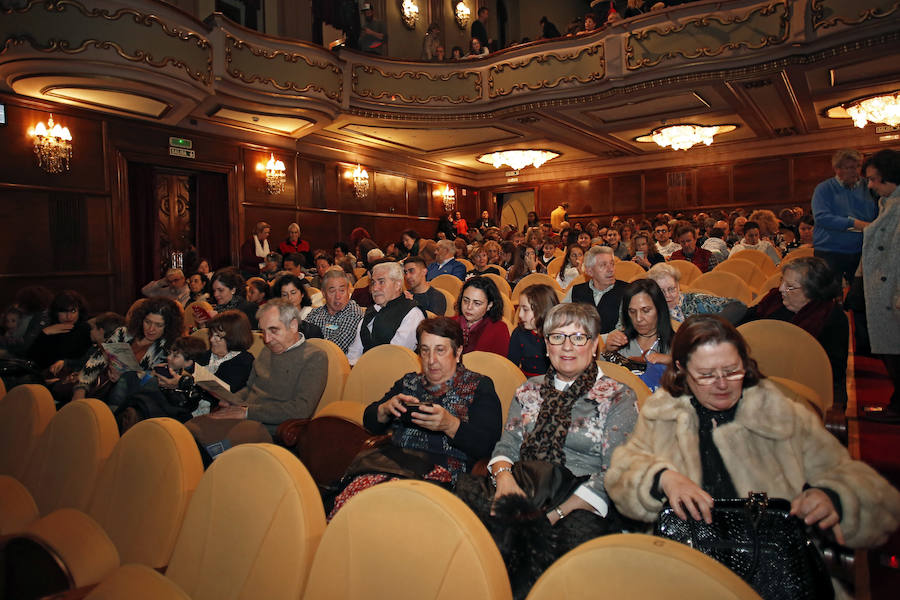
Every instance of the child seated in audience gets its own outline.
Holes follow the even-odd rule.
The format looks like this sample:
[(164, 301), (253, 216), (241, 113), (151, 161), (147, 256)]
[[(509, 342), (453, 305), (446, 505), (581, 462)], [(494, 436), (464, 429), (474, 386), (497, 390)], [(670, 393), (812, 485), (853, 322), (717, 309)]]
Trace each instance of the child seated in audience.
[(0, 332), (0, 348), (5, 348), (14, 344), (19, 335), (18, 331), (23, 313), (20, 309), (15, 306), (10, 306), (4, 311), (2, 319), (3, 326)]

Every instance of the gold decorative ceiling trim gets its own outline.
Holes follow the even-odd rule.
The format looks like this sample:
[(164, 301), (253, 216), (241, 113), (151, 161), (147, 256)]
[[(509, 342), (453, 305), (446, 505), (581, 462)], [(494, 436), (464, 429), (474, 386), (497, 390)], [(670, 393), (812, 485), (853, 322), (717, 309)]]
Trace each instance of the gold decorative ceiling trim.
[[(747, 49), (756, 50), (785, 42), (790, 34), (791, 4), (785, 0), (782, 2), (754, 8), (742, 16), (724, 17), (712, 15), (690, 19), (679, 25), (660, 28), (651, 27), (627, 34), (625, 43), (626, 69), (631, 70), (656, 66), (665, 60), (674, 59), (679, 55), (684, 58), (690, 60), (702, 57), (716, 57), (729, 50)], [(653, 35), (662, 38), (679, 34), (689, 27), (696, 29), (712, 27), (714, 22), (718, 22), (721, 28), (733, 28), (748, 22), (756, 15), (764, 17), (774, 14), (780, 8), (784, 11), (780, 14), (778, 35), (764, 34), (756, 44), (746, 40), (724, 42), (717, 47), (697, 47), (690, 50), (682, 49), (674, 49), (661, 53), (655, 58), (646, 58), (636, 59), (633, 41), (646, 41)], [(723, 35), (726, 39), (731, 36)]]
[[(402, 102), (423, 104), (435, 101), (444, 101), (453, 104), (473, 103), (482, 99), (482, 75), (476, 71), (455, 71), (437, 75), (421, 71), (386, 72), (377, 66), (369, 65), (354, 65), (352, 75), (352, 85), (354, 94), (360, 97), (376, 100), (388, 97), (401, 99)], [(400, 90), (377, 90), (361, 89), (359, 78), (360, 72), (370, 75), (376, 74), (380, 77), (399, 81), (405, 79), (416, 81), (427, 80), (432, 83), (441, 82), (446, 83), (453, 79), (467, 83), (470, 76), (474, 75), (475, 79), (473, 86), (474, 97), (460, 93), (453, 96), (431, 94), (424, 96), (414, 94), (406, 95)]]
[[(603, 79), (605, 75), (605, 59), (603, 51), (604, 47), (601, 43), (596, 45), (580, 49), (569, 55), (545, 54), (532, 56), (527, 60), (519, 63), (505, 62), (490, 68), (488, 79), (489, 97), (493, 98), (508, 95), (518, 90), (527, 89), (532, 91), (544, 89), (552, 89), (563, 83), (575, 82), (582, 83), (589, 83)], [(561, 75), (552, 81), (542, 80), (533, 85), (524, 81), (517, 82), (508, 89), (495, 87), (495, 74), (499, 74), (508, 69), (512, 71), (526, 69), (534, 63), (541, 65), (545, 63), (549, 63), (551, 59), (559, 63), (581, 60), (584, 55), (591, 56), (600, 54), (600, 70), (591, 72), (585, 78), (577, 74)]]
[[(226, 71), (229, 75), (247, 84), (258, 83), (271, 86), (283, 91), (290, 90), (299, 93), (314, 91), (322, 94), (336, 102), (340, 102), (343, 92), (343, 69), (335, 64), (313, 61), (300, 53), (260, 48), (226, 33), (225, 61)], [(331, 90), (312, 82), (303, 85), (296, 82), (287, 80), (279, 82), (275, 78), (258, 74), (246, 74), (233, 65), (235, 51), (240, 51), (249, 50), (253, 57), (274, 60), (280, 57), (287, 63), (299, 64), (301, 60), (309, 67), (331, 72), (337, 79), (337, 90)]]
[(185, 71), (191, 78), (209, 85), (212, 81), (213, 54), (210, 42), (196, 33), (182, 31), (176, 27), (171, 27), (154, 15), (143, 13), (134, 9), (121, 8), (112, 13), (104, 9), (89, 9), (75, 0), (29, 0), (28, 4), (20, 8), (8, 8), (0, 10), (0, 15), (26, 14), (36, 7), (43, 7), (47, 13), (63, 14), (71, 7), (76, 9), (86, 18), (101, 18), (111, 22), (118, 21), (124, 17), (131, 17), (135, 24), (151, 27), (157, 24), (165, 35), (182, 41), (195, 44), (197, 48), (206, 52), (206, 64), (203, 70), (190, 67), (185, 61), (177, 57), (167, 56), (156, 61), (150, 52), (138, 48), (131, 54), (118, 43), (112, 40), (84, 39), (77, 47), (70, 47), (70, 40), (51, 38), (45, 48), (31, 33), (20, 35), (8, 35), (0, 48), (1, 56), (13, 45), (21, 45), (27, 42), (36, 50), (49, 53), (60, 52), (73, 55), (81, 53), (92, 47), (102, 50), (112, 49), (123, 59), (148, 65), (157, 68), (162, 68), (170, 65)]
[[(157, 119), (162, 119), (174, 108), (173, 104), (154, 97), (139, 93), (111, 87), (65, 84), (48, 85), (40, 90), (41, 95), (53, 98), (57, 98), (87, 106), (92, 106), (100, 109), (109, 110), (141, 117), (153, 117)], [(157, 113), (149, 113), (88, 100), (55, 92), (59, 89), (67, 89), (67, 88), (108, 92), (150, 99), (164, 105), (163, 109)]]
[[(494, 143), (515, 143), (515, 138), (522, 139), (524, 136), (519, 132), (504, 127), (500, 125), (495, 125), (491, 128), (498, 130), (506, 135), (506, 137), (499, 137), (492, 140), (481, 140), (469, 143), (451, 145), (428, 149), (419, 148), (399, 142), (376, 136), (359, 129), (354, 129), (353, 127), (362, 125), (358, 123), (348, 123), (337, 128), (336, 132), (350, 134), (387, 144), (403, 148), (412, 151), (430, 153), (443, 152), (475, 146)], [(406, 129), (412, 131), (423, 131), (422, 127), (387, 127), (384, 129)], [(450, 129), (443, 131), (448, 132), (454, 131)]]
[[(853, 0), (847, 0), (835, 2), (831, 0), (811, 0), (811, 11), (813, 29), (825, 29), (839, 25), (855, 26), (872, 19), (880, 19), (891, 15), (900, 9), (900, 1), (881, 1), (882, 6), (871, 7), (860, 10), (857, 2)], [(850, 6), (830, 7), (825, 5), (841, 4), (847, 4)], [(833, 14), (841, 9), (849, 11), (841, 14)], [(878, 0), (868, 0), (874, 2)]]

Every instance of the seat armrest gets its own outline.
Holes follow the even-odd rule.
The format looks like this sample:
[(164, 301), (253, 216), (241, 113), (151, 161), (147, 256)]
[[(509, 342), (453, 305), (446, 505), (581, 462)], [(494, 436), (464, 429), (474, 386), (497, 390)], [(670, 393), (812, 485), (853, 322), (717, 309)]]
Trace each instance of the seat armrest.
[(281, 423), (277, 428), (275, 436), (275, 441), (288, 448), (294, 448), (299, 438), (307, 428), (311, 419), (290, 419)]
[(383, 435), (371, 436), (364, 441), (363, 445), (365, 449), (372, 449), (381, 447), (385, 446), (390, 443), (391, 438), (391, 434), (385, 434)]

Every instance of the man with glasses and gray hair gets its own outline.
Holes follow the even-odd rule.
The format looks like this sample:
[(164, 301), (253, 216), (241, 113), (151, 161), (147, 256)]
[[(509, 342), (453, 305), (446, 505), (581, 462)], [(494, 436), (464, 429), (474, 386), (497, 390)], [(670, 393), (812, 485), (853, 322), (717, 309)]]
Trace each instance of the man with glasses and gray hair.
[(564, 303), (577, 302), (589, 304), (595, 307), (601, 319), (601, 326), (600, 333), (605, 334), (611, 331), (617, 324), (623, 291), (628, 283), (615, 279), (615, 257), (612, 249), (606, 246), (594, 246), (585, 254), (583, 264), (583, 272), (591, 279), (587, 282), (575, 285), (570, 288), (563, 301)]
[(141, 291), (146, 298), (163, 297), (174, 300), (184, 306), (190, 301), (190, 289), (186, 282), (185, 275), (181, 269), (171, 268), (166, 271), (165, 276), (161, 279), (152, 281), (144, 286)]

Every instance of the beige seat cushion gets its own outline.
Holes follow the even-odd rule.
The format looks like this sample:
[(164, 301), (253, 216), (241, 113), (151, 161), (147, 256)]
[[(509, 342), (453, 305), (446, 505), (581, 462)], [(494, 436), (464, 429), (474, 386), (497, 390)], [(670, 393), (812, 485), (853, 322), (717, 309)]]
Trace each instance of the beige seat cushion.
[(364, 353), (351, 370), (345, 384), (343, 400), (354, 402), (367, 406), (372, 402), (380, 399), (392, 386), (399, 379), (407, 373), (420, 371), (421, 365), (418, 356), (406, 347), (388, 344), (372, 348)]
[(486, 375), (492, 380), (502, 408), (502, 422), (505, 423), (509, 408), (516, 391), (527, 379), (521, 370), (507, 358), (491, 352), (473, 351), (463, 355), (463, 364), (470, 370)]
[(304, 599), (311, 600), (338, 598), (350, 600), (388, 598), (392, 600), (510, 599), (511, 592), (504, 564), (495, 543), (475, 514), (450, 492), (427, 482), (406, 480), (381, 484), (360, 493), (345, 505), (327, 527), (316, 555)]
[(142, 565), (130, 564), (117, 568), (86, 596), (86, 600), (191, 600), (189, 596), (168, 578), (153, 569)]
[(19, 531), (39, 517), (38, 508), (27, 488), (16, 479), (8, 475), (0, 475), (0, 536), (7, 535)]
[(320, 410), (326, 406), (342, 399), (346, 380), (350, 372), (350, 366), (345, 353), (333, 342), (321, 338), (317, 339), (307, 339), (307, 343), (325, 352), (328, 364), (326, 385), (315, 411)]
[(7, 392), (0, 400), (0, 473), (19, 478), (23, 475), (27, 462), (37, 440), (49, 423), (56, 410), (52, 397), (45, 386), (30, 384), (18, 386)]

